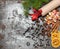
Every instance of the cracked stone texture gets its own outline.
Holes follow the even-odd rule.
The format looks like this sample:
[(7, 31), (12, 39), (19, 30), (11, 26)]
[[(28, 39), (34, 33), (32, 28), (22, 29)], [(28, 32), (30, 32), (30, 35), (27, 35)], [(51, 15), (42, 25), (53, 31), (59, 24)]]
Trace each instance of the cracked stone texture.
[[(45, 49), (43, 47), (35, 48), (33, 47), (33, 45), (36, 42), (29, 38), (26, 38), (23, 34), (25, 32), (28, 27), (33, 26), (30, 24), (35, 23), (31, 21), (31, 17), (25, 18), (25, 16), (23, 11), (24, 11), (23, 7), (21, 3), (17, 3), (17, 1), (16, 0), (12, 0), (12, 1), (7, 0), (6, 3), (0, 2), (0, 34), (3, 34), (1, 35), (2, 37), (0, 38), (2, 40), (0, 40), (0, 45), (2, 45), (2, 46), (0, 46), (1, 47), (1, 49)], [(52, 46), (47, 47), (46, 49), (55, 49)], [(28, 46), (25, 44), (28, 42), (30, 43), (30, 46)], [(29, 35), (29, 34), (26, 34), (26, 35)], [(37, 40), (37, 42), (40, 42)], [(57, 49), (60, 49), (60, 48), (57, 48)], [(3, 0), (4, 1), (4, 0)], [(42, 36), (41, 37), (42, 37)], [(1, 38), (2, 38), (2, 39)]]

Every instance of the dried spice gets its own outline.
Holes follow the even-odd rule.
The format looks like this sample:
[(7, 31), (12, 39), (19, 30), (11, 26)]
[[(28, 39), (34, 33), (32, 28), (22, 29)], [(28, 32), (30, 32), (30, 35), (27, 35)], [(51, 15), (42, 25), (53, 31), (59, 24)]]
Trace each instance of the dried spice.
[(47, 33), (47, 36), (50, 37), (51, 37), (51, 33)]
[(58, 28), (60, 26), (60, 22), (58, 21), (54, 24), (53, 29), (51, 33), (51, 41), (52, 39), (51, 43), (54, 48), (56, 48), (60, 46), (60, 38), (59, 40), (60, 36), (59, 38), (60, 34), (60, 31), (59, 33)]
[(29, 46), (30, 46), (30, 42), (27, 42), (26, 45)]
[(46, 19), (45, 17), (45, 20), (47, 24), (52, 24), (50, 23), (54, 24), (56, 22), (58, 21), (56, 20), (60, 20), (60, 12), (56, 10), (53, 10), (53, 11), (48, 14), (50, 15), (47, 15)]

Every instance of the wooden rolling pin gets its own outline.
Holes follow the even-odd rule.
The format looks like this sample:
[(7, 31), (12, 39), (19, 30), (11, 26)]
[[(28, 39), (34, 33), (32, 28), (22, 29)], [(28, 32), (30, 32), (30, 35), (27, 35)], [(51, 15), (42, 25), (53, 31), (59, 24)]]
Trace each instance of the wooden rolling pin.
[(51, 2), (41, 8), (42, 10), (42, 16), (46, 15), (47, 13), (59, 6), (60, 6), (60, 0), (52, 0)]
[(34, 21), (38, 19), (38, 17), (42, 15), (43, 16), (50, 12), (52, 10), (58, 7), (59, 5), (60, 7), (60, 0), (53, 0), (46, 5), (39, 9), (40, 10), (33, 9), (34, 14), (30, 14), (32, 17), (33, 22)]

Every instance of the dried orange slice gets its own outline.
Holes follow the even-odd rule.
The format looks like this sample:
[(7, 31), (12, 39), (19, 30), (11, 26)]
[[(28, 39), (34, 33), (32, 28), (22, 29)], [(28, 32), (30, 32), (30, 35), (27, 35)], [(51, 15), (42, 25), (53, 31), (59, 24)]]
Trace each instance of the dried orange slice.
[(59, 38), (59, 34), (54, 32), (55, 33), (51, 33), (51, 37), (54, 38)]
[(54, 38), (51, 43), (53, 44), (51, 45), (55, 48), (59, 47), (60, 46), (60, 42), (58, 38)]

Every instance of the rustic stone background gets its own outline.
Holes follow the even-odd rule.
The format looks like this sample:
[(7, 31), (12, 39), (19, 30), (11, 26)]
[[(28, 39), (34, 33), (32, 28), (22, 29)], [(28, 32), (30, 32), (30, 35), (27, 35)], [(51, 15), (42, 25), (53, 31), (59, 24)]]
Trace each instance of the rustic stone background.
[[(25, 16), (23, 11), (24, 9), (23, 9), (23, 6), (21, 5), (21, 3), (18, 3), (18, 1), (17, 0), (0, 0), (0, 49), (45, 49), (45, 48), (42, 47), (36, 48), (33, 47), (34, 41), (32, 39), (29, 39), (29, 38), (25, 38), (25, 36), (23, 34), (29, 26), (31, 26), (31, 23), (34, 23), (31, 20), (30, 16), (29, 18), (25, 18)], [(47, 47), (46, 49), (56, 49), (51, 46)], [(58, 8), (60, 10), (59, 6)], [(60, 48), (57, 48), (57, 49), (60, 49)], [(26, 34), (27, 36), (28, 34)], [(26, 45), (28, 43), (28, 45)], [(19, 1), (20, 2), (20, 1)], [(29, 46), (30, 45), (30, 46)]]

